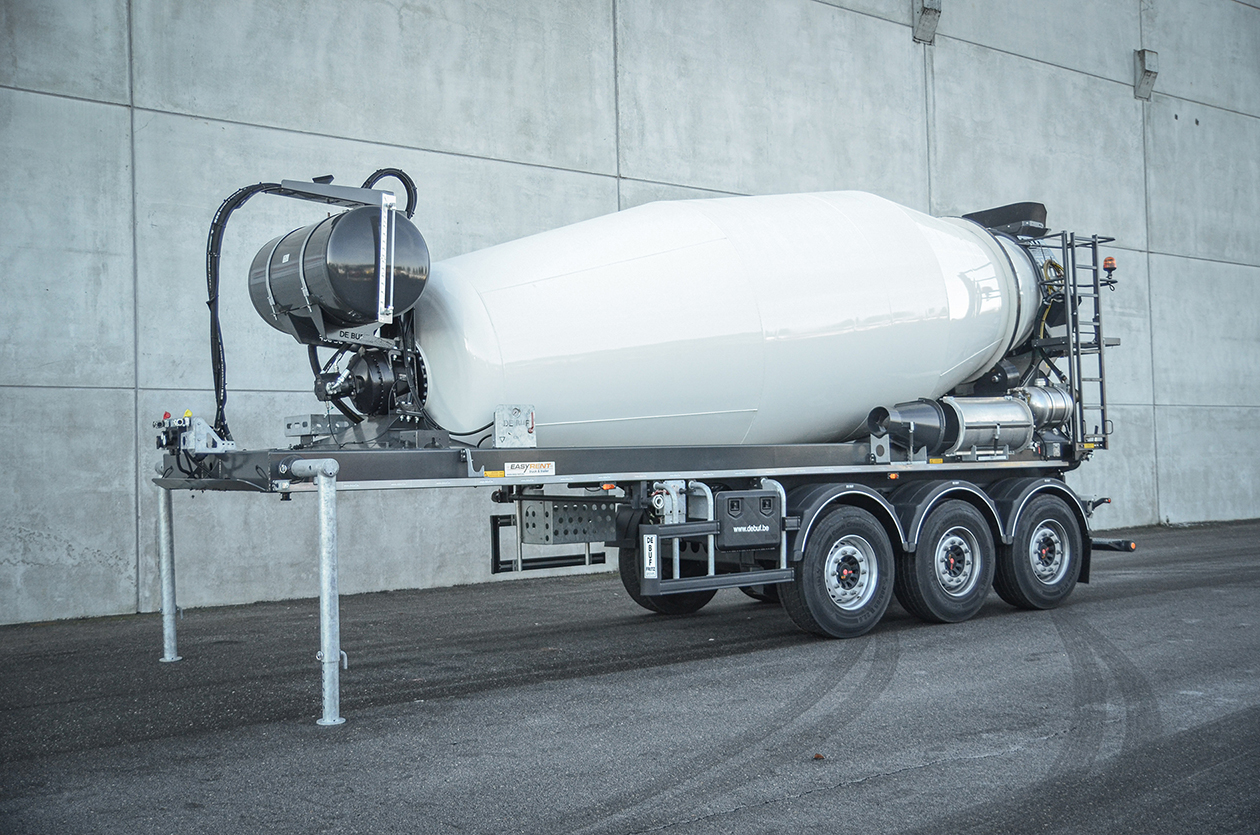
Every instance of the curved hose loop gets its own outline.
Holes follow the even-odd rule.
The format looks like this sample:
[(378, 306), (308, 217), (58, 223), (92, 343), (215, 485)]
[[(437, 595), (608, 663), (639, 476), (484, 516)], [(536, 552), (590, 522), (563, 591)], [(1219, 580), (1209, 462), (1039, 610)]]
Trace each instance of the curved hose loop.
[(1044, 281), (1047, 287), (1048, 293), (1053, 292), (1059, 292), (1065, 288), (1055, 285), (1056, 280), (1063, 283), (1065, 277), (1065, 270), (1059, 263), (1050, 257), (1042, 266), (1042, 270)]
[(361, 187), (366, 189), (371, 188), (380, 180), (391, 176), (398, 180), (402, 183), (407, 197), (406, 207), (404, 211), (409, 220), (413, 217), (417, 199), (417, 191), (413, 179), (402, 170), (395, 168), (383, 168), (376, 171), (366, 179)]
[[(308, 358), (313, 373), (317, 379), (320, 374), (328, 371), (344, 353), (345, 349), (337, 350), (330, 359), (321, 366), (319, 359), (317, 345), (308, 345)], [(355, 412), (345, 404), (343, 397), (336, 397), (330, 402), (355, 425), (363, 421), (363, 417)]]

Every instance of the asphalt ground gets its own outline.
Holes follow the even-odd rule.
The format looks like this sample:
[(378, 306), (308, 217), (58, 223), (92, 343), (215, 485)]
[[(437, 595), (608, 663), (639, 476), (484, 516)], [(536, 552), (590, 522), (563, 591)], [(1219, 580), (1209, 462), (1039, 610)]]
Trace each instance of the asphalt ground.
[(160, 617), (143, 615), (0, 628), (0, 832), (673, 833), (841, 832), (884, 833), (1094, 832), (1103, 833), (1260, 832), (1260, 521), (1198, 527), (1117, 532), (1140, 542), (1136, 554), (1097, 553), (1091, 581), (1054, 612), (1017, 612), (993, 595), (975, 619), (959, 625), (922, 625), (894, 604), (882, 623), (864, 638), (836, 642), (800, 634), (781, 610), (729, 589), (694, 617), (669, 618), (644, 612), (627, 598), (614, 574), (342, 598), (342, 641), (351, 665), (342, 675), (344, 726), (320, 727), (317, 606), (314, 600), (188, 611), (179, 624), (181, 663), (160, 664)]

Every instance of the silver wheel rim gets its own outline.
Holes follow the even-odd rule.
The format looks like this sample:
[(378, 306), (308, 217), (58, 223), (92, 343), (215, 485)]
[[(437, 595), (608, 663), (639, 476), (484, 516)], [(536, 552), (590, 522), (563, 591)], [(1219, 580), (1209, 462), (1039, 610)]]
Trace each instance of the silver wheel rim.
[(842, 610), (851, 611), (860, 609), (868, 603), (874, 595), (878, 579), (878, 567), (873, 547), (861, 536), (849, 535), (843, 537), (834, 543), (825, 561), (824, 574), (827, 591), (834, 604)]
[(956, 526), (949, 529), (938, 541), (934, 555), (933, 564), (935, 577), (942, 590), (951, 597), (964, 597), (974, 589), (979, 578), (979, 544), (974, 534), (964, 526)]
[(1057, 521), (1048, 519), (1041, 522), (1034, 531), (1029, 542), (1028, 558), (1034, 577), (1043, 584), (1052, 585), (1060, 581), (1066, 574), (1070, 561), (1070, 554), (1068, 550), (1068, 538), (1065, 528)]

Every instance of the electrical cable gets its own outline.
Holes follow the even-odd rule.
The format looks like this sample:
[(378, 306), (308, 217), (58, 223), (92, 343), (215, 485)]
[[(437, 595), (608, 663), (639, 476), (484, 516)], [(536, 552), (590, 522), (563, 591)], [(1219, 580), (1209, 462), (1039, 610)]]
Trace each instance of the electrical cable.
[(362, 422), (364, 418), (355, 412), (346, 405), (342, 397), (336, 397), (331, 400), (333, 405), (354, 424), (358, 424)]
[(465, 432), (453, 432), (444, 428), (425, 411), (423, 417), (430, 423), (439, 430), (456, 437), (464, 437), (478, 434), (491, 428), (495, 425), (493, 420), (487, 424), (477, 429)]

